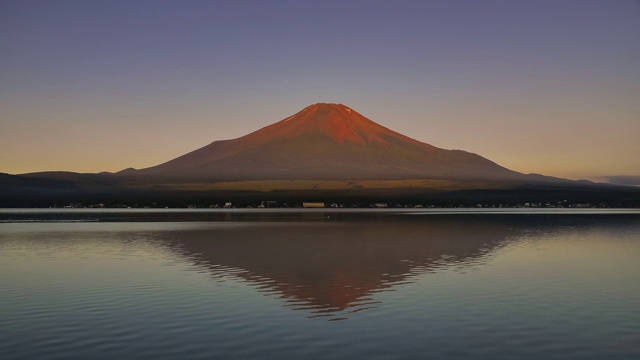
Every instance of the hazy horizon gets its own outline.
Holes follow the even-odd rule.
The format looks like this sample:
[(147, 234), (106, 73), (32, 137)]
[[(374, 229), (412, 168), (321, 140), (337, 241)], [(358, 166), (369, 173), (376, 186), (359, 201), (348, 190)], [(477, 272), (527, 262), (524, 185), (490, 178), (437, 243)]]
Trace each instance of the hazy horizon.
[(226, 2), (216, 1), (168, 2), (142, 1), (5, 1), (0, 4), (0, 140), (0, 172), (15, 174), (52, 170), (82, 172), (118, 171), (129, 167), (142, 168), (157, 165), (215, 141), (236, 138), (283, 119), (316, 102), (343, 103), (381, 125), (436, 147), (474, 152), (514, 171), (577, 179), (631, 181), (640, 175), (640, 102), (640, 4), (636, 1), (598, 2), (594, 1), (380, 2), (372, 1)]

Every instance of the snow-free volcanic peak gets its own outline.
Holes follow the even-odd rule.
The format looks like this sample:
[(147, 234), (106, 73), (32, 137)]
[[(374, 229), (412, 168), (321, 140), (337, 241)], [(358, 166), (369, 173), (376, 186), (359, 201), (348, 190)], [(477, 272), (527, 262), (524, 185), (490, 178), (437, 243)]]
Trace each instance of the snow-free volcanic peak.
[(373, 122), (347, 106), (340, 104), (319, 103), (307, 107), (299, 112), (279, 122), (253, 133), (268, 137), (293, 137), (313, 133), (323, 134), (329, 137), (337, 144), (343, 145), (349, 143), (360, 145), (376, 142), (384, 144), (388, 142), (383, 138), (384, 134), (410, 139), (403, 136)]
[(135, 171), (127, 171), (127, 175), (143, 175), (192, 181), (279, 180), (295, 180), (302, 179), (327, 180), (425, 179), (462, 179), (485, 180), (514, 179), (523, 175), (500, 166), (478, 155), (458, 150), (446, 150), (412, 139), (373, 122), (350, 107), (340, 104), (318, 103), (310, 106), (282, 120), (236, 139), (216, 141), (195, 151), (154, 167)]

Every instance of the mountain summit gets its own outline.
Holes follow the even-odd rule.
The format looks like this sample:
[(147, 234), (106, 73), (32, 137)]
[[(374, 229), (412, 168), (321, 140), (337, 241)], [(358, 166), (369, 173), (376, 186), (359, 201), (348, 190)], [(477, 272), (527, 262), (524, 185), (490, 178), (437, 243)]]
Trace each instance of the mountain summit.
[(313, 179), (318, 180), (428, 179), (485, 180), (504, 180), (521, 178), (525, 175), (504, 168), (476, 154), (458, 150), (445, 150), (413, 139), (373, 122), (351, 108), (341, 104), (318, 103), (307, 107), (295, 114), (273, 124), (236, 139), (217, 141), (165, 163), (141, 170), (124, 170), (121, 175), (149, 176), (187, 181), (285, 180)]

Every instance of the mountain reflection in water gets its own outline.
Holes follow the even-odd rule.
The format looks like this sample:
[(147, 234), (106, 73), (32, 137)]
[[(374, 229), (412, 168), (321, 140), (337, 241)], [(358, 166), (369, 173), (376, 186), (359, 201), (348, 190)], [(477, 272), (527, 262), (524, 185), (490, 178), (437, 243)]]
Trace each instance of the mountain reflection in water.
[(261, 291), (279, 295), (294, 310), (309, 311), (311, 317), (343, 315), (381, 306), (379, 302), (373, 300), (371, 294), (382, 291), (393, 291), (395, 286), (413, 282), (417, 275), (453, 266), (469, 266), (481, 264), (491, 252), (502, 245), (517, 232), (506, 223), (482, 221), (421, 220), (387, 221), (278, 223), (241, 223), (236, 226), (176, 233), (169, 239), (170, 247), (191, 262), (207, 269), (213, 278), (224, 278), (231, 275), (250, 283)]

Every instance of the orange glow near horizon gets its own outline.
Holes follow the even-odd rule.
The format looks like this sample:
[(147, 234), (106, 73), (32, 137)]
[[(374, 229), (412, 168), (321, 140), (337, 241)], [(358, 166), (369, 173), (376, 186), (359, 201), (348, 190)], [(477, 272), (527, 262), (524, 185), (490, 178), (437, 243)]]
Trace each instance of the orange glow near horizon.
[[(214, 2), (180, 5), (141, 1), (126, 5), (116, 2), (102, 9), (87, 2), (13, 2), (1, 4), (0, 46), (0, 172), (15, 174), (45, 171), (98, 172), (155, 166), (216, 141), (237, 138), (288, 117), (317, 102), (340, 103), (389, 129), (440, 148), (471, 151), (515, 171), (576, 179), (626, 175), (640, 176), (640, 67), (638, 4), (633, 2), (566, 2), (558, 3), (490, 2), (469, 12), (458, 4), (446, 2), (421, 2), (404, 5), (380, 3), (365, 9), (354, 3), (315, 2), (295, 4), (255, 4), (249, 12), (240, 3), (221, 6)], [(343, 126), (335, 138), (358, 142), (363, 140)]]

